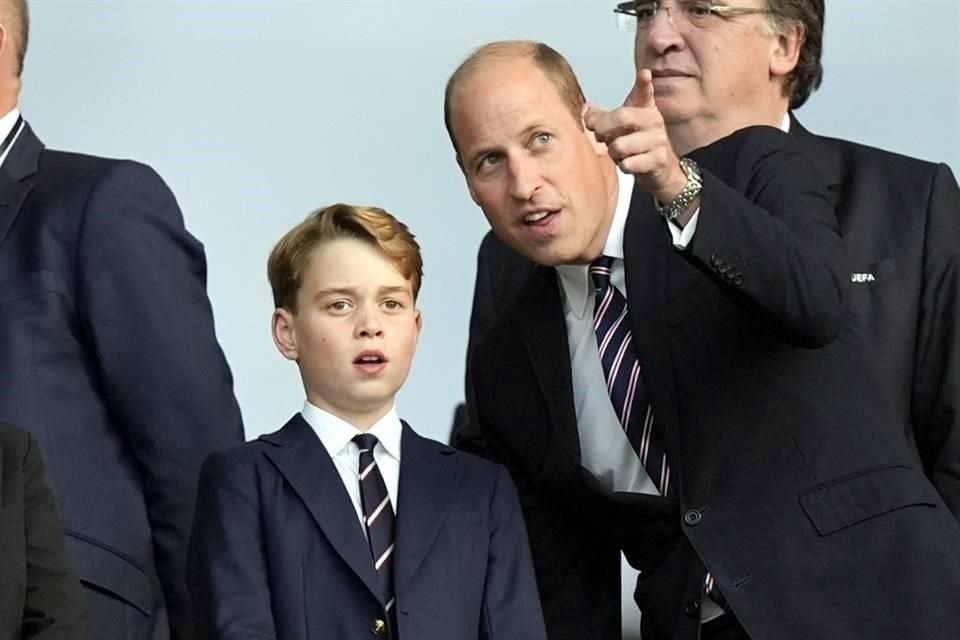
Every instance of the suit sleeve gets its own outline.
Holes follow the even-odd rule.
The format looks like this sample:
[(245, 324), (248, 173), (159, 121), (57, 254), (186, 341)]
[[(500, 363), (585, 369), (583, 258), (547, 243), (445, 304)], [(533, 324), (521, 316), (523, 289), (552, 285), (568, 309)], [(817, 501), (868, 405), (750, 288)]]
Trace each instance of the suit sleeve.
[(946, 165), (940, 165), (935, 174), (928, 209), (919, 320), (912, 403), (913, 421), (918, 448), (927, 474), (955, 516), (960, 517), (960, 368), (960, 244), (960, 189), (954, 176)]
[(490, 505), (490, 519), (491, 527), (489, 552), (481, 627), (481, 637), (485, 640), (530, 640), (547, 639), (528, 543), (528, 538), (515, 488), (506, 470), (500, 466)]
[(24, 484), (24, 524), (26, 539), (26, 595), (21, 638), (25, 640), (86, 640), (87, 611), (83, 592), (78, 579), (71, 569), (64, 542), (62, 524), (59, 517), (52, 492), (46, 482), (44, 468), (36, 442), (32, 435), (28, 436), (23, 462)]
[(188, 638), (189, 613), (184, 576), (184, 564), (195, 498), (196, 480), (202, 461), (211, 452), (243, 441), (242, 421), (232, 388), (232, 376), (215, 337), (212, 312), (206, 293), (206, 266), (202, 246), (186, 231), (178, 205), (162, 179), (150, 168), (133, 162), (114, 163), (95, 186), (85, 208), (78, 259), (78, 307), (113, 422), (141, 468), (146, 506), (152, 530), (155, 560), (164, 595), (174, 639)]
[(754, 306), (773, 330), (789, 343), (812, 348), (826, 345), (838, 336), (846, 322), (850, 283), (845, 250), (833, 208), (815, 166), (796, 148), (786, 134), (768, 127), (754, 127), (742, 130), (703, 150), (704, 183), (698, 227), (687, 254), (733, 295)]
[(196, 511), (188, 559), (189, 585), (193, 611), (194, 637), (198, 640), (268, 640), (276, 638), (260, 518), (261, 507), (258, 493), (255, 467), (232, 458), (229, 452), (221, 452), (210, 457), (201, 470)]
[(484, 237), (478, 251), (475, 284), (470, 319), (466, 360), (465, 393), (466, 401), (463, 408), (457, 407), (450, 443), (456, 448), (483, 456), (485, 451), (483, 436), (478, 426), (472, 377), (474, 354), (483, 338), (495, 324), (500, 314), (522, 287), (533, 268), (532, 264), (506, 246), (490, 231)]

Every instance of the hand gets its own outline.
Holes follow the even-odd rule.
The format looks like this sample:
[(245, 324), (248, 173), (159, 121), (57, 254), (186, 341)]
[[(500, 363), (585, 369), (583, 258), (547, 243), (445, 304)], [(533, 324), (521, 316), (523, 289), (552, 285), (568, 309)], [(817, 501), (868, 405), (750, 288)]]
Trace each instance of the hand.
[(607, 112), (589, 105), (584, 115), (584, 122), (587, 129), (593, 132), (598, 140), (606, 144), (609, 155), (622, 171), (634, 175), (638, 184), (662, 203), (668, 202), (677, 196), (686, 184), (686, 176), (668, 138), (663, 118), (654, 100), (654, 88), (651, 70), (643, 69), (637, 72), (635, 83), (622, 106)]

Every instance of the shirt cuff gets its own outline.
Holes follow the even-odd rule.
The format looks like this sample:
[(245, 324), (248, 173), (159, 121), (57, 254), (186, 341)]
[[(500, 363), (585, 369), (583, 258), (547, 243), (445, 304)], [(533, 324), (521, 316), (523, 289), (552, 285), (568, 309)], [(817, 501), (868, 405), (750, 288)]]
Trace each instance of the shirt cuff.
[(668, 220), (667, 223), (672, 239), (675, 248), (681, 250), (685, 249), (689, 244), (693, 238), (695, 232), (700, 211), (700, 208), (698, 207), (687, 224), (682, 229), (673, 222)]

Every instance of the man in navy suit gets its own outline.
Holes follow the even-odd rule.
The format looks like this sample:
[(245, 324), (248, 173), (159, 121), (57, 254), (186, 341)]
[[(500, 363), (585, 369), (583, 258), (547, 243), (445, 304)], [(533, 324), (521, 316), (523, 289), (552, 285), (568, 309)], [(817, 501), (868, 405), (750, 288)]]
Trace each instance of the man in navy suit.
[[(544, 44), (525, 42), (491, 43), (471, 55), (447, 82), (445, 120), (470, 192), (500, 239), (538, 265), (472, 356), (477, 419), (489, 455), (511, 470), (523, 505), (550, 638), (620, 638), (619, 552), (641, 571), (635, 594), (646, 639), (952, 638), (960, 624), (953, 595), (960, 584), (960, 526), (928, 479), (903, 435), (904, 425), (883, 398), (875, 397), (863, 329), (851, 320), (849, 264), (829, 193), (817, 169), (792, 138), (778, 130), (805, 34), (794, 19), (767, 23), (771, 10), (759, 1), (736, 6), (683, 2), (621, 7), (639, 31), (637, 79), (623, 106), (608, 113), (588, 106), (567, 61)], [(646, 57), (658, 43), (678, 54), (656, 64)], [(729, 103), (749, 105), (753, 122)], [(751, 59), (763, 72), (742, 68)]]
[(174, 196), (155, 172), (143, 164), (47, 150), (17, 110), (21, 71), (27, 40), (27, 8), (23, 0), (0, 1), (0, 275), (0, 418), (29, 430), (39, 442), (63, 518), (68, 551), (85, 588), (90, 611), (90, 636), (97, 639), (188, 638), (188, 603), (183, 572), (199, 467), (208, 453), (242, 440), (242, 425), (229, 370), (215, 338), (211, 309), (205, 291), (206, 270), (202, 246), (186, 230)]
[[(955, 516), (960, 517), (960, 323), (952, 320), (960, 316), (960, 190), (950, 168), (844, 140), (817, 136), (803, 127), (792, 111), (801, 107), (821, 82), (824, 11), (823, 0), (770, 0), (767, 6), (803, 24), (806, 32), (788, 101), (781, 104), (780, 123), (814, 162), (826, 182), (850, 257), (851, 307), (868, 343), (871, 364), (876, 373), (874, 392), (892, 403), (891, 409), (904, 427), (904, 434), (927, 474)], [(470, 367), (473, 350), (532, 272), (533, 264), (489, 232), (479, 247), (467, 360), (467, 408), (458, 412), (461, 421), (453, 426), (453, 445), (471, 451), (483, 447), (472, 421)], [(679, 31), (646, 42), (636, 50), (646, 64), (665, 63), (690, 51)], [(747, 123), (755, 125), (754, 115), (746, 110)], [(864, 384), (858, 376), (847, 384)]]
[(415, 304), (422, 273), (419, 248), (407, 228), (382, 209), (338, 204), (317, 211), (283, 237), (270, 255), (268, 270), (276, 307), (272, 324), (274, 341), (282, 355), (298, 364), (307, 398), (302, 411), (277, 432), (211, 456), (203, 467), (189, 560), (197, 639), (304, 639), (362, 640), (371, 636), (415, 640), (540, 640), (546, 638), (522, 516), (514, 487), (505, 469), (420, 436), (398, 418), (393, 398), (409, 372), (422, 321)]

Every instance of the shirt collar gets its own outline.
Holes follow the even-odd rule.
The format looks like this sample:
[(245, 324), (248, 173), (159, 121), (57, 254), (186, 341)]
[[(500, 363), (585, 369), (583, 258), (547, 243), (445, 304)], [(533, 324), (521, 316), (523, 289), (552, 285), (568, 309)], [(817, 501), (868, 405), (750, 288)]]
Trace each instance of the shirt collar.
[[(594, 288), (587, 271), (588, 265), (573, 264), (569, 265), (558, 265), (556, 268), (564, 295), (566, 304), (577, 317), (582, 319), (586, 314), (594, 293)], [(618, 193), (617, 202), (610, 228), (602, 254), (619, 260), (623, 259), (623, 243), (625, 226), (634, 187), (633, 175), (626, 174), (618, 170)]]
[(790, 120), (789, 111), (783, 115), (779, 128), (786, 133), (789, 133), (790, 129)]
[[(316, 433), (331, 457), (335, 457), (347, 447), (355, 436), (364, 433), (349, 423), (327, 411), (323, 410), (306, 400), (301, 413), (303, 417)], [(366, 432), (376, 436), (380, 444), (389, 455), (399, 461), (401, 454), (401, 443), (402, 427), (395, 405)]]

